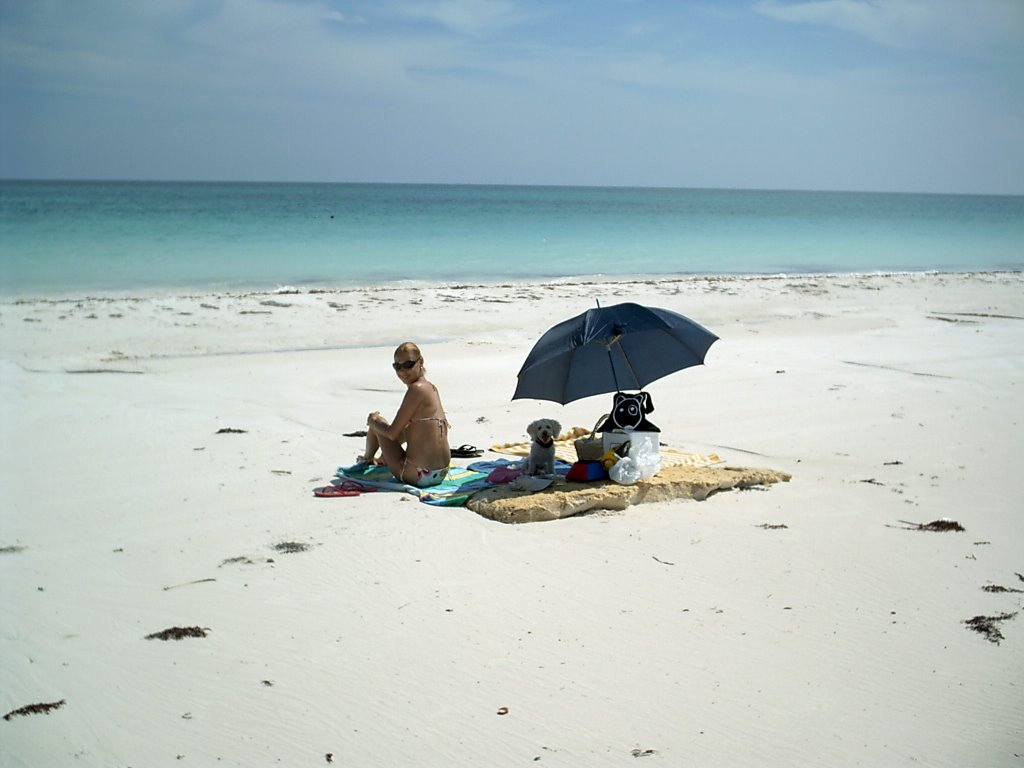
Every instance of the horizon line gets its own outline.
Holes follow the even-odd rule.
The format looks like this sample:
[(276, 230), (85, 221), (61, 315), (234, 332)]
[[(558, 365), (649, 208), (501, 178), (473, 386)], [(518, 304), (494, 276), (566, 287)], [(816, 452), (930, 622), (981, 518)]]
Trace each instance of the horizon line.
[(1018, 192), (938, 191), (778, 187), (681, 186), (658, 184), (589, 184), (555, 183), (492, 182), (387, 181), (327, 180), (181, 179), (125, 178), (0, 177), (0, 183), (119, 184), (180, 184), (241, 185), (320, 185), (438, 187), (542, 188), (563, 189), (654, 190), (677, 191), (744, 192), (762, 192), (840, 194), (914, 195), (996, 197), (1024, 197), (1024, 191)]

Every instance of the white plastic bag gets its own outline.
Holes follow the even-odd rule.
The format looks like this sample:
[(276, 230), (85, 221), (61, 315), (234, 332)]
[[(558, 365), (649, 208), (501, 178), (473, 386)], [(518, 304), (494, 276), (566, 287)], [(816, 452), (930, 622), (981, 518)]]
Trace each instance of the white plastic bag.
[(656, 452), (650, 450), (650, 447), (645, 440), (639, 440), (634, 443), (630, 450), (630, 459), (635, 464), (638, 475), (637, 479), (647, 482), (662, 468), (662, 456)]
[(651, 453), (647, 453), (643, 458), (638, 460), (638, 465), (640, 470), (641, 480), (645, 482), (650, 481), (660, 470), (662, 463), (659, 455)]
[(640, 478), (640, 469), (635, 460), (630, 455), (622, 458), (612, 466), (609, 472), (610, 478), (617, 483), (626, 485), (635, 484)]

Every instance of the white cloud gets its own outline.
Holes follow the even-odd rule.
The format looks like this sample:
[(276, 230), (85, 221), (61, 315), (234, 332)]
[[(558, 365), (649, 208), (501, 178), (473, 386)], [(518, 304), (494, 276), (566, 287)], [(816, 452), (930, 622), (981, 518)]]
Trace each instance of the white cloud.
[(1024, 48), (1024, 3), (1019, 0), (892, 0), (812, 0), (804, 2), (782, 2), (778, 0), (763, 0), (754, 7), (762, 14), (783, 22), (831, 27), (851, 33), (890, 48), (941, 51), (975, 55), (986, 55)]
[(434, 22), (457, 33), (470, 36), (477, 36), (493, 30), (518, 24), (523, 18), (521, 11), (514, 3), (507, 0), (426, 0), (419, 2), (400, 3), (393, 10), (399, 17), (419, 21), (425, 20)]
[(357, 24), (362, 25), (367, 23), (366, 18), (361, 16), (350, 16), (335, 10), (329, 10), (324, 13), (323, 18), (327, 21), (348, 25)]

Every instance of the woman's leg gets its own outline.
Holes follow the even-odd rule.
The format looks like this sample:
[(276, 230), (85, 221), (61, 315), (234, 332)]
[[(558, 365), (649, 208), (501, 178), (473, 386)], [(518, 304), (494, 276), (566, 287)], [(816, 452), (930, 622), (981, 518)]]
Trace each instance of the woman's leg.
[(380, 448), (380, 444), (377, 435), (372, 429), (368, 429), (367, 432), (365, 448), (363, 454), (356, 459), (369, 463), (373, 463), (377, 453)]
[[(378, 433), (372, 425), (368, 428), (367, 443), (367, 452), (372, 446), (374, 456), (378, 447), (381, 452), (382, 461), (397, 479), (404, 481), (402, 474), (405, 467), (406, 451), (401, 443), (390, 439)], [(389, 426), (388, 422), (382, 419), (384, 430)]]

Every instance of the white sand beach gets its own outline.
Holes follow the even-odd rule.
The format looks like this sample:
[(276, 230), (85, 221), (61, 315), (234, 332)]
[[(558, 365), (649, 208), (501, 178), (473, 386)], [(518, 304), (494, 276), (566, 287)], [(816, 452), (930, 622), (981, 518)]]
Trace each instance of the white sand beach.
[[(517, 766), (1022, 766), (1024, 759), (1024, 539), (1020, 522), (1024, 484), (1024, 274), (901, 274), (454, 285), (240, 294), (63, 297), (0, 303), (2, 433), (0, 546), (0, 707), (6, 714), (34, 704), (64, 704), (0, 721), (0, 763), (6, 766)], [(609, 408), (610, 394), (567, 405), (511, 400), (519, 366), (544, 329), (593, 306), (632, 300), (684, 313), (720, 336), (703, 365), (648, 385), (663, 441), (684, 451), (719, 454), (728, 464), (791, 472), (789, 483), (530, 524), (499, 524), (464, 508), (434, 508), (400, 492), (321, 500), (311, 491), (355, 458), (368, 411), (394, 414), (404, 389), (389, 365), (398, 342), (417, 341), (452, 424), (451, 443), (481, 446), (525, 438), (526, 423), (542, 416), (589, 428)], [(171, 627), (203, 627), (207, 636), (164, 641), (145, 637)], [(976, 616), (997, 617), (998, 643), (963, 623)], [(905, 529), (943, 518), (962, 524), (962, 533)]]

